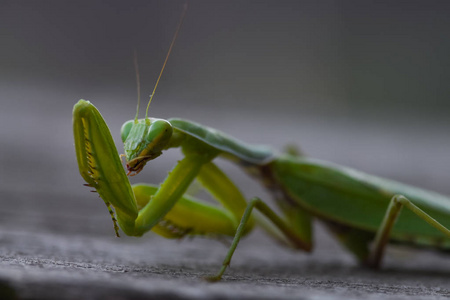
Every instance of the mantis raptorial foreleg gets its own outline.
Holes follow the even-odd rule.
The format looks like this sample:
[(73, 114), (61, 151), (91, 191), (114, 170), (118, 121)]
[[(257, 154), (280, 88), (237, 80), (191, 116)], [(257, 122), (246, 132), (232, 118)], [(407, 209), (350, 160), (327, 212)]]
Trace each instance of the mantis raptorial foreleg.
[(450, 238), (450, 230), (441, 224), (425, 212), (415, 205), (408, 199), (401, 195), (395, 195), (391, 200), (383, 220), (376, 234), (373, 245), (373, 248), (369, 258), (369, 265), (373, 267), (378, 268), (381, 262), (385, 248), (388, 242), (390, 234), (403, 206), (407, 208), (419, 217), (446, 235)]
[(136, 228), (135, 235), (139, 236), (150, 230), (160, 220), (164, 217), (181, 197), (195, 178), (203, 164), (211, 159), (205, 155), (193, 154), (186, 155), (175, 167), (169, 174), (165, 180), (160, 186), (158, 190), (146, 206), (141, 209), (136, 220)]
[[(222, 208), (185, 195), (179, 199), (172, 209), (152, 228), (152, 231), (167, 238), (181, 238), (187, 235), (230, 235), (234, 233), (234, 230), (237, 225), (233, 218), (230, 218), (230, 213)], [(147, 204), (158, 189), (157, 186), (145, 184), (135, 184), (133, 187), (139, 209)]]
[[(199, 172), (202, 167), (213, 159), (217, 154), (213, 151), (208, 151), (200, 147), (193, 147), (194, 143), (190, 142), (191, 147), (185, 147), (185, 156), (175, 167), (156, 191), (148, 191), (136, 199), (135, 194), (130, 184), (123, 168), (108, 128), (102, 116), (94, 106), (87, 101), (81, 100), (75, 105), (73, 115), (75, 146), (80, 172), (88, 185), (95, 188), (107, 205), (111, 205), (115, 208), (116, 217), (121, 228), (127, 235), (140, 236), (161, 222), (171, 209), (178, 207), (177, 202), (181, 199), (187, 188)], [(189, 223), (184, 229), (190, 229), (193, 233), (208, 232), (209, 223), (219, 219), (220, 226), (213, 227), (217, 234), (233, 234), (237, 221), (222, 221), (230, 218), (227, 212), (221, 214), (212, 208), (191, 200), (189, 209), (184, 209), (182, 213), (172, 217), (172, 221), (176, 223)], [(184, 219), (189, 219), (191, 213), (196, 211), (212, 216), (209, 222), (204, 220), (203, 225), (199, 222), (192, 224)]]

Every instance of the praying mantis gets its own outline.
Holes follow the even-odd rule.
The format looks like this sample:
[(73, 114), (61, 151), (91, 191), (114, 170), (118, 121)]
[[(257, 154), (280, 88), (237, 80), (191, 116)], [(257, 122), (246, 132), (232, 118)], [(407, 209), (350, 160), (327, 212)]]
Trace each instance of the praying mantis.
[[(150, 99), (145, 118), (138, 120), (138, 111), (134, 120), (125, 122), (121, 130), (121, 136), (124, 146), (127, 174), (124, 169), (109, 129), (97, 108), (88, 101), (82, 100), (75, 104), (73, 111), (73, 127), (76, 155), (80, 173), (88, 186), (94, 188), (106, 204), (113, 220), (115, 233), (119, 235), (119, 227), (126, 235), (139, 237), (151, 230), (167, 238), (177, 239), (187, 236), (201, 236), (214, 238), (218, 236), (231, 236), (233, 240), (218, 273), (207, 278), (212, 281), (220, 280), (229, 264), (240, 240), (256, 226), (260, 226), (277, 240), (297, 249), (308, 252), (313, 251), (312, 220), (317, 219), (323, 222), (344, 246), (363, 264), (376, 268), (380, 266), (386, 245), (393, 242), (446, 250), (450, 250), (450, 198), (433, 192), (367, 174), (348, 168), (298, 154), (275, 154), (270, 148), (246, 144), (217, 130), (187, 120), (176, 118), (165, 120), (148, 117), (148, 109), (161, 75), (162, 69)], [(278, 213), (273, 210), (258, 196), (247, 201), (235, 184), (214, 162), (216, 158), (223, 158), (239, 165), (254, 178), (262, 183), (274, 197), (279, 209)], [(126, 175), (137, 175), (148, 162), (161, 156), (165, 150), (179, 148), (184, 156), (175, 166), (160, 185), (139, 184), (131, 185)], [(186, 195), (186, 191), (195, 179), (215, 198), (217, 206)], [(164, 68), (178, 32), (178, 28), (164, 63)], [(256, 215), (252, 213), (256, 208), (262, 214)]]

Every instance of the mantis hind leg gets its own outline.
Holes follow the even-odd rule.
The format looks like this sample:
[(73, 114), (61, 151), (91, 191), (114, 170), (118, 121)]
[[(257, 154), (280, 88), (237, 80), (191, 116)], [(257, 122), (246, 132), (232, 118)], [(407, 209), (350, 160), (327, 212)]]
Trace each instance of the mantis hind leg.
[(236, 249), (241, 237), (245, 234), (245, 228), (255, 207), (276, 226), (289, 240), (295, 247), (303, 250), (309, 252), (311, 251), (311, 241), (303, 240), (295, 231), (291, 229), (290, 225), (283, 220), (268, 206), (259, 198), (253, 198), (248, 204), (241, 219), (240, 223), (237, 229), (232, 243), (222, 264), (222, 267), (216, 275), (205, 278), (209, 281), (216, 281), (220, 280), (227, 267), (229, 266), (232, 257)]
[(401, 195), (395, 195), (391, 200), (383, 220), (376, 234), (372, 250), (370, 254), (368, 263), (372, 267), (377, 268), (380, 264), (384, 253), (385, 247), (389, 239), (390, 233), (398, 217), (403, 206), (414, 212), (419, 217), (443, 233), (450, 238), (450, 230), (441, 224), (415, 205), (407, 198)]

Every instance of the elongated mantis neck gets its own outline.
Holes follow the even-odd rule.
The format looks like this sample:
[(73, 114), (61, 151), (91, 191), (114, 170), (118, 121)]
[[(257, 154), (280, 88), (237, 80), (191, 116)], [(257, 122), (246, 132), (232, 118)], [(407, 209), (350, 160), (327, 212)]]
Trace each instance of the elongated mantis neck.
[[(163, 72), (167, 63), (167, 62), (179, 33), (181, 27), (187, 10), (187, 2), (184, 6), (183, 11), (181, 16), (175, 33), (171, 43), (167, 54), (162, 68), (159, 75), (149, 100), (146, 110), (145, 121), (148, 126), (150, 124), (150, 120), (148, 117), (148, 111), (152, 100), (155, 94), (155, 92), (161, 78)], [(137, 116), (136, 119), (137, 121)]]

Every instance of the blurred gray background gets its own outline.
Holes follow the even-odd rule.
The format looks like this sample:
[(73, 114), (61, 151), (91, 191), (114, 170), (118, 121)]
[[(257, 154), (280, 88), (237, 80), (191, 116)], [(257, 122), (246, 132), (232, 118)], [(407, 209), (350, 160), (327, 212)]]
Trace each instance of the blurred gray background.
[[(363, 171), (450, 194), (449, 90), (450, 68), (450, 4), (446, 1), (195, 1), (190, 1), (185, 21), (150, 109), (151, 116), (163, 118), (181, 117), (214, 127), (249, 143), (266, 144), (280, 152), (286, 144), (296, 144), (308, 155), (353, 167)], [(114, 243), (111, 221), (102, 201), (84, 187), (76, 165), (71, 124), (71, 108), (81, 98), (91, 100), (103, 114), (119, 146), (119, 130), (123, 122), (134, 117), (136, 106), (136, 85), (132, 51), (138, 52), (143, 104), (151, 92), (163, 62), (185, 1), (15, 1), (1, 0), (0, 5), (0, 223), (5, 234), (40, 234), (47, 231), (56, 236), (106, 236)], [(132, 181), (161, 182), (180, 155), (177, 151), (171, 151), (150, 164)], [(256, 195), (268, 198), (264, 191), (232, 165), (220, 163), (240, 185), (248, 197)], [(3, 248), (3, 253), (15, 254), (14, 249)], [(137, 243), (135, 239), (126, 239), (124, 243)], [(40, 256), (38, 249), (29, 255)]]

